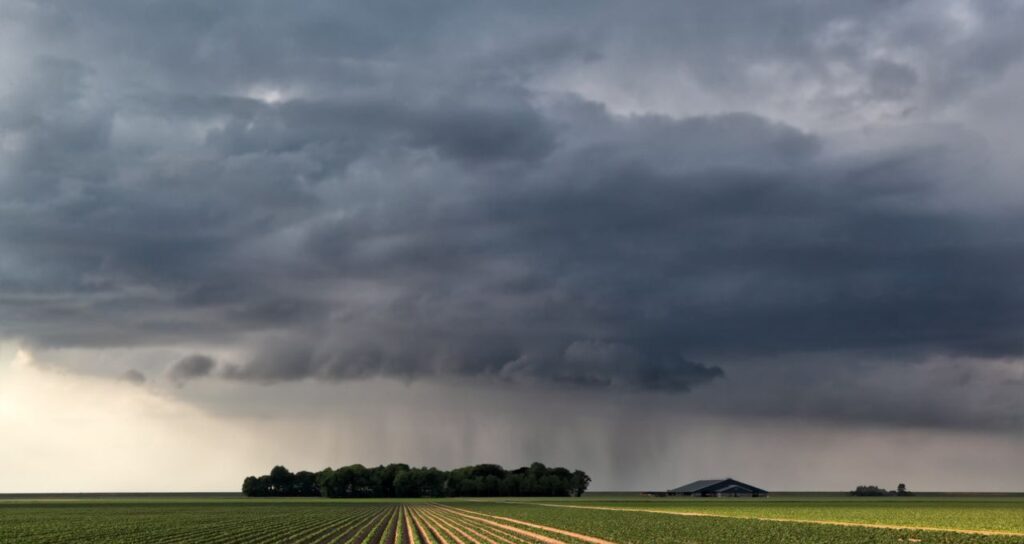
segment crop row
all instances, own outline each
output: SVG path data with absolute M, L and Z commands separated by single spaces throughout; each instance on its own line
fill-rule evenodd
M 375 523 L 398 510 L 398 506 L 357 505 L 328 508 L 276 507 L 248 506 L 205 510 L 164 505 L 159 508 L 140 506 L 111 509 L 102 507 L 5 509 L 0 507 L 0 542 L 35 544 L 73 542 L 105 542 L 125 544 L 183 544 L 197 542 L 213 544 L 236 544 L 240 543 L 269 544 L 284 543 L 305 544 L 350 542 L 353 535 L 369 524 Z
M 64 505 L 56 504 L 15 507 L 0 504 L 0 543 L 15 542 L 21 544 L 82 543 L 153 544 L 285 544 L 600 544 L 606 541 L 576 537 L 561 529 L 492 516 L 444 504 L 406 503 L 341 503 L 332 501 L 321 505 L 252 502 L 245 505 L 218 506 L 214 505 L 135 504 L 117 505 Z
M 466 544 L 470 543 L 493 544 L 614 544 L 608 541 L 581 534 L 574 533 L 555 527 L 545 526 L 504 517 L 494 516 L 447 505 L 410 506 L 405 509 L 407 530 L 406 541 L 412 544 Z

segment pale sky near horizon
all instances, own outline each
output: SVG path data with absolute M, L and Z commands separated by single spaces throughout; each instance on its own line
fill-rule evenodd
M 0 492 L 236 491 L 244 477 L 283 463 L 293 470 L 395 462 L 443 467 L 496 461 L 511 468 L 535 461 L 587 470 L 597 490 L 665 489 L 696 479 L 732 476 L 771 490 L 845 490 L 862 483 L 925 490 L 1024 491 L 1024 153 L 1024 1 L 714 2 L 273 2 L 0 0 Z

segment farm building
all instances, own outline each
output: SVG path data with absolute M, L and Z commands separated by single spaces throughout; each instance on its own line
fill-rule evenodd
M 767 491 L 731 478 L 724 479 L 701 480 L 670 490 L 665 493 L 670 496 L 676 495 L 710 497 L 764 497 L 768 495 Z

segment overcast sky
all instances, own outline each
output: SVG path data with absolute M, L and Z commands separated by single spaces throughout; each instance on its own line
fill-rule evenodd
M 704 2 L 337 2 L 69 0 L 0 0 L 0 434 L 0 491 L 236 490 L 244 477 L 281 462 L 294 469 L 400 461 L 445 468 L 484 461 L 516 466 L 536 460 L 587 470 L 596 489 L 661 489 L 701 478 L 733 476 L 772 490 L 846 489 L 861 483 L 925 490 L 1024 490 L 1024 153 L 1024 1 Z

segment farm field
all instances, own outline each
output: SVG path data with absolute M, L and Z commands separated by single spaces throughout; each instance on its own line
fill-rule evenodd
M 510 501 L 488 500 L 366 500 L 194 498 L 133 498 L 0 500 L 0 543 L 92 543 L 179 544 L 183 543 L 408 544 L 579 544 L 716 543 L 735 542 L 784 544 L 814 542 L 862 544 L 907 542 L 938 543 L 1024 543 L 1024 530 L 1019 530 L 1024 514 L 1024 499 L 916 499 L 904 502 L 852 499 L 747 499 L 623 500 L 535 499 Z M 820 522 L 849 522 L 943 528 L 949 531 L 833 525 Z M 957 530 L 1001 531 L 1007 534 L 964 533 Z M 674 511 L 711 515 L 671 515 Z
M 774 497 L 767 499 L 745 500 L 698 499 L 684 498 L 617 500 L 562 501 L 558 499 L 541 502 L 600 508 L 619 508 L 694 513 L 747 518 L 770 518 L 792 520 L 822 520 L 870 524 L 1017 532 L 1024 533 L 1024 497 L 924 497 L 880 498 L 818 497 Z

